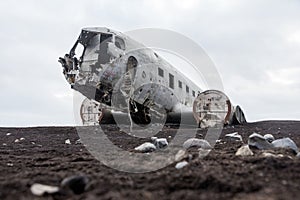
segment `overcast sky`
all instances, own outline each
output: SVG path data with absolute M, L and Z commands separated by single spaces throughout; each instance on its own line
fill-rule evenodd
M 300 1 L 296 0 L 204 0 L 129 0 L 125 1 L 107 0 L 64 1 L 54 0 L 44 1 L 34 0 L 18 1 L 0 1 L 0 39 L 1 43 L 0 56 L 0 126 L 74 125 L 72 105 L 72 91 L 63 76 L 61 66 L 57 61 L 58 57 L 63 55 L 70 49 L 77 38 L 82 27 L 93 26 L 104 26 L 123 32 L 134 29 L 150 27 L 167 29 L 181 33 L 192 39 L 202 46 L 214 62 L 222 77 L 226 93 L 235 104 L 239 104 L 244 110 L 248 120 L 253 121 L 271 119 L 300 119 L 299 101 L 300 93 Z

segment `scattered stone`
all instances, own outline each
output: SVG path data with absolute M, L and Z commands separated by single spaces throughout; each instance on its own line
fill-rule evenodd
M 155 144 L 156 148 L 161 149 L 159 148 L 164 148 L 168 146 L 168 142 L 166 138 L 156 138 L 154 141 L 154 146 Z
M 35 143 L 36 142 L 32 142 L 30 143 L 34 145 Z
M 7 146 L 7 144 L 5 143 L 1 144 L 4 146 Z
M 283 139 L 278 139 L 273 141 L 272 144 L 275 148 L 286 148 L 291 149 L 296 153 L 300 152 L 299 151 L 298 147 L 297 146 L 294 142 L 294 141 L 289 138 L 281 138 Z
M 79 139 L 75 141 L 75 144 L 81 144 L 81 139 Z
M 296 156 L 296 158 L 300 159 L 300 152 L 298 152 Z
M 10 136 L 11 134 L 12 133 L 7 133 L 6 136 Z
M 42 196 L 47 193 L 47 194 L 51 194 L 55 193 L 59 191 L 59 187 L 46 185 L 41 184 L 37 183 L 36 183 L 32 185 L 30 189 L 32 193 L 33 194 L 37 196 Z
M 270 143 L 272 143 L 275 139 L 273 135 L 271 134 L 265 134 L 263 137 Z
M 210 153 L 211 149 L 204 149 L 200 148 L 198 149 L 199 155 L 198 153 L 199 158 L 202 158 L 206 156 Z
M 280 158 L 284 157 L 284 155 L 282 154 L 275 154 L 268 152 L 263 152 L 262 155 L 263 157 L 267 157 Z
M 14 139 L 16 140 L 13 142 L 18 143 L 21 141 L 19 139 Z
M 80 194 L 84 192 L 87 188 L 88 182 L 89 184 L 89 179 L 85 176 L 79 175 L 81 176 L 77 176 L 71 176 L 66 178 L 62 180 L 61 185 L 61 186 L 63 189 L 67 189 L 71 190 L 74 194 Z
M 188 165 L 188 162 L 187 161 L 184 161 L 177 163 L 175 167 L 176 169 L 180 169 Z
M 245 146 L 240 147 L 237 151 L 235 155 L 238 156 L 251 156 L 255 154 L 251 151 L 251 150 L 248 145 L 243 145 Z
M 191 138 L 187 140 L 183 143 L 183 148 L 188 149 L 192 147 L 199 147 L 203 149 L 212 149 L 211 145 L 205 140 L 203 139 Z
M 273 148 L 273 145 L 266 140 L 262 135 L 255 133 L 254 133 L 250 135 L 248 139 L 248 143 L 249 147 L 254 147 L 260 149 L 269 149 Z
M 230 140 L 237 141 L 243 141 L 242 138 L 242 136 L 237 133 L 239 132 L 233 132 L 235 133 L 226 134 L 225 137 L 226 138 Z
M 135 148 L 135 150 L 143 152 L 151 152 L 155 150 L 156 150 L 156 146 L 153 144 L 149 142 L 146 142 L 144 143 L 139 146 Z
M 69 144 L 71 144 L 70 139 L 66 139 L 68 140 L 65 140 L 65 144 L 71 145 Z
M 22 137 L 21 139 L 20 137 L 20 141 L 22 141 L 26 139 Z
M 186 151 L 184 150 L 179 150 L 175 156 L 175 161 L 178 162 L 187 157 Z
M 13 163 L 7 163 L 7 166 L 12 167 L 13 165 Z

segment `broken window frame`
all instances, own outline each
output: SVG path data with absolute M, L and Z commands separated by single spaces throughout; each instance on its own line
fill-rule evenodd
M 186 93 L 189 93 L 189 87 L 190 86 L 186 85 Z
M 172 89 L 174 89 L 174 75 L 170 73 L 169 74 L 169 87 Z
M 182 81 L 178 80 L 178 87 L 182 89 Z
M 158 67 L 158 74 L 160 77 L 164 77 L 164 70 L 162 68 Z

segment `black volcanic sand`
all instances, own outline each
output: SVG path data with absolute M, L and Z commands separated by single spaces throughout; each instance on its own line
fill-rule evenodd
M 179 170 L 175 168 L 175 163 L 163 169 L 154 172 L 138 174 L 133 174 L 117 171 L 102 164 L 89 153 L 82 144 L 74 144 L 79 138 L 74 127 L 40 127 L 36 128 L 0 128 L 0 150 L 1 154 L 0 173 L 0 199 L 137 199 L 257 199 L 300 199 L 300 162 L 291 151 L 282 149 L 274 150 L 273 153 L 280 153 L 286 155 L 282 158 L 262 157 L 262 151 L 254 150 L 255 156 L 241 157 L 235 156 L 235 152 L 243 144 L 235 142 L 218 143 L 209 155 L 201 159 L 197 157 L 197 151 L 192 151 L 193 157 L 189 165 Z M 266 121 L 224 128 L 221 139 L 228 133 L 237 132 L 243 136 L 243 141 L 247 142 L 248 136 L 254 132 L 262 134 L 272 133 L 276 138 L 290 137 L 300 147 L 300 122 L 286 121 Z M 50 185 L 59 185 L 63 178 L 78 174 L 85 174 L 90 180 L 89 186 L 85 192 L 78 195 L 67 193 L 61 193 L 36 197 L 30 192 L 30 186 L 34 183 L 40 183 Z M 124 149 L 131 150 L 146 140 L 133 140 L 126 135 L 120 132 L 112 125 L 102 126 L 108 129 L 107 133 L 110 139 L 116 144 L 122 144 Z M 166 127 L 159 135 L 167 137 L 174 132 L 174 128 Z M 198 130 L 197 138 L 205 136 L 206 130 Z M 15 139 L 19 139 L 23 137 L 25 139 L 15 144 Z M 71 145 L 65 144 L 65 139 L 70 139 Z M 11 135 L 7 136 L 8 131 Z

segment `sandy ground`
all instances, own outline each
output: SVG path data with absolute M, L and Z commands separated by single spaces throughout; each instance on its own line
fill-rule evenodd
M 243 144 L 239 142 L 219 142 L 207 157 L 200 159 L 195 151 L 191 151 L 192 158 L 187 166 L 179 170 L 175 168 L 175 163 L 157 171 L 147 173 L 135 174 L 122 172 L 109 168 L 102 164 L 91 155 L 82 144 L 74 144 L 79 138 L 75 127 L 38 127 L 36 128 L 0 128 L 0 152 L 1 157 L 0 168 L 0 199 L 140 199 L 253 199 L 298 199 L 300 195 L 300 162 L 291 151 L 280 149 L 272 151 L 275 153 L 280 153 L 285 156 L 281 158 L 264 157 L 261 150 L 254 150 L 254 156 L 242 157 L 235 156 L 235 152 Z M 225 128 L 221 136 L 222 140 L 225 133 L 239 132 L 243 137 L 244 142 L 247 142 L 248 136 L 254 132 L 262 134 L 272 133 L 276 138 L 290 137 L 300 147 L 300 122 L 286 121 L 266 121 Z M 31 193 L 30 186 L 34 183 L 40 183 L 50 185 L 59 185 L 63 178 L 84 173 L 89 179 L 89 186 L 84 193 L 77 195 L 69 193 L 61 193 L 37 197 Z M 122 133 L 113 125 L 103 125 L 102 128 L 107 129 L 106 133 L 115 144 L 122 145 L 124 150 L 131 150 L 148 139 L 134 139 Z M 169 137 L 176 128 L 166 127 L 159 135 Z M 197 137 L 201 138 L 205 136 L 206 130 L 198 130 Z M 65 139 L 70 139 L 71 144 L 65 144 Z M 19 143 L 14 140 L 24 138 Z

